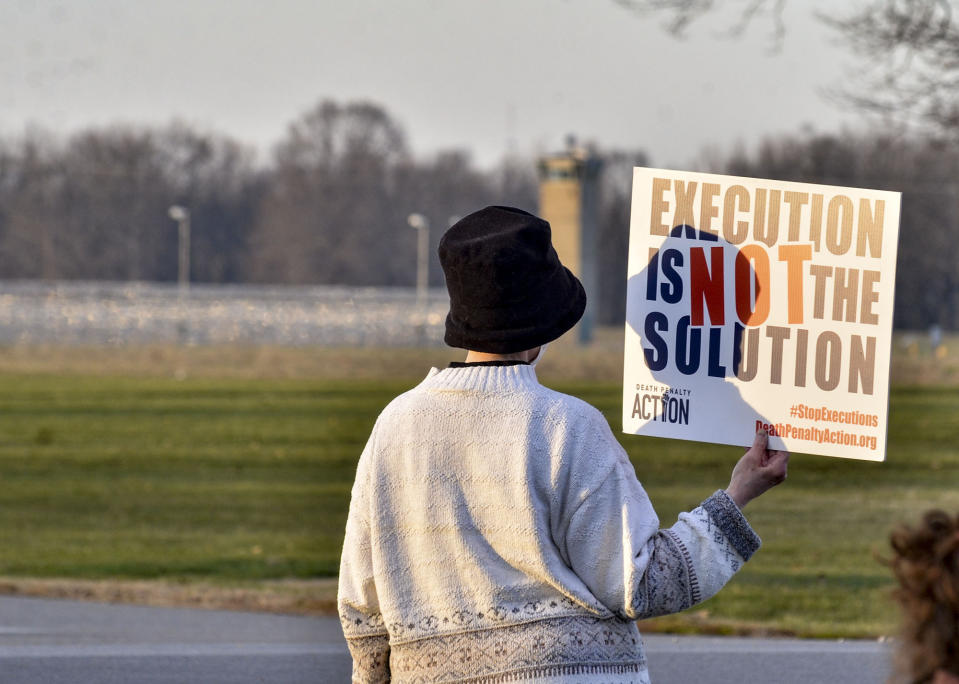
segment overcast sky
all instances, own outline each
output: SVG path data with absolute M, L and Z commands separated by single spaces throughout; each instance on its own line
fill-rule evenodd
M 30 121 L 61 131 L 114 122 L 166 123 L 174 118 L 233 135 L 266 150 L 281 137 L 288 123 L 322 98 L 371 100 L 381 103 L 403 125 L 414 152 L 424 155 L 445 147 L 471 148 L 481 164 L 495 163 L 511 145 L 521 154 L 559 149 L 568 132 L 606 147 L 645 148 L 656 166 L 688 167 L 704 146 L 728 149 L 738 140 L 749 145 L 763 134 L 798 131 L 803 124 L 827 132 L 858 119 L 824 100 L 821 91 L 839 84 L 850 58 L 827 29 L 815 20 L 812 10 L 829 8 L 829 2 L 790 0 L 785 9 L 786 36 L 779 52 L 770 54 L 774 23 L 759 16 L 745 36 L 731 41 L 718 36 L 736 17 L 715 11 L 694 24 L 686 40 L 677 40 L 663 31 L 664 15 L 639 15 L 610 0 L 355 0 L 331 1 L 251 0 L 5 0 L 0 7 L 0 38 L 5 49 L 0 65 L 0 133 L 20 133 Z

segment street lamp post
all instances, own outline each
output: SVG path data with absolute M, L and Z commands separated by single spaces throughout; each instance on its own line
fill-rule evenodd
M 190 217 L 190 209 L 179 205 L 171 205 L 168 210 L 168 216 L 178 223 L 178 309 L 180 318 L 177 324 L 177 333 L 180 344 L 188 343 L 189 337 L 189 328 L 185 306 L 185 300 L 189 291 L 190 281 L 190 240 L 191 236 Z M 178 374 L 182 371 L 178 369 Z
M 429 239 L 429 220 L 424 216 L 414 212 L 407 217 L 408 224 L 418 232 L 417 265 L 416 287 L 417 291 L 417 309 L 422 317 L 421 328 L 421 334 L 425 339 L 425 333 L 427 317 L 428 273 Z
M 178 287 L 181 292 L 189 291 L 190 279 L 190 253 L 191 227 L 190 222 L 191 216 L 189 208 L 178 205 L 169 206 L 168 213 L 171 219 L 178 223 L 178 244 L 179 248 L 178 269 Z

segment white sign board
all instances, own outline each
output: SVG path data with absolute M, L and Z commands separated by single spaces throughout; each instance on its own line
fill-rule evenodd
M 758 428 L 768 429 L 770 447 L 795 452 L 880 461 L 885 458 L 894 285 L 900 205 L 900 193 L 636 167 L 634 171 L 628 268 L 623 407 L 623 430 L 628 433 L 748 446 Z

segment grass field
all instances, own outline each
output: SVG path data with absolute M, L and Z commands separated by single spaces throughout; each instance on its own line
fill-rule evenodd
M 390 399 L 419 380 L 407 371 L 386 380 L 370 379 L 370 368 L 417 367 L 453 358 L 448 350 L 398 352 L 394 356 L 340 350 L 303 352 L 296 368 L 321 368 L 298 378 L 254 370 L 288 352 L 202 351 L 117 351 L 114 361 L 93 351 L 74 354 L 78 367 L 44 357 L 30 363 L 0 354 L 0 458 L 0 575 L 7 578 L 148 579 L 226 587 L 276 586 L 335 575 L 355 462 L 377 414 Z M 888 571 L 876 560 L 894 523 L 913 520 L 931 505 L 959 510 L 959 387 L 896 387 L 892 397 L 889 460 L 882 464 L 794 455 L 787 484 L 751 504 L 747 511 L 765 546 L 728 587 L 715 598 L 685 614 L 655 620 L 652 628 L 719 632 L 764 631 L 816 636 L 876 636 L 892 632 L 896 618 L 888 599 Z M 741 450 L 719 446 L 620 436 L 665 525 L 727 482 L 730 470 Z M 619 423 L 620 384 L 601 371 L 621 364 L 612 351 L 592 350 L 581 367 L 569 369 L 563 347 L 547 356 L 541 375 L 547 385 L 583 398 L 601 409 L 614 427 Z M 235 373 L 205 372 L 219 363 Z M 229 354 L 255 354 L 238 361 Z M 326 607 L 332 583 L 324 588 Z

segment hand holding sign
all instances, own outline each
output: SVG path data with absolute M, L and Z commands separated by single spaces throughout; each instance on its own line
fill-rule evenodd
M 750 501 L 786 480 L 789 452 L 768 449 L 768 434 L 762 430 L 757 432 L 753 444 L 746 452 L 734 468 L 726 492 L 741 509 Z

